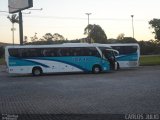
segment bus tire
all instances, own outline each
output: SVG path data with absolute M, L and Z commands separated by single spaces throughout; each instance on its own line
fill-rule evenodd
M 32 75 L 34 76 L 38 76 L 42 75 L 43 72 L 42 71 L 41 67 L 34 67 L 32 70 Z
M 101 72 L 101 68 L 100 65 L 94 65 L 92 69 L 92 73 L 97 74 Z

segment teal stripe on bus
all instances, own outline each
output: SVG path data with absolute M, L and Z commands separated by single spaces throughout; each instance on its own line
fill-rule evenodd
M 136 53 L 132 53 L 134 54 L 121 55 L 116 57 L 116 60 L 119 61 L 137 61 L 138 59 L 138 54 Z
M 87 57 L 89 56 L 85 56 L 81 57 L 83 56 L 76 57 L 72 56 L 74 57 L 51 57 L 53 58 L 49 57 L 43 57 L 29 58 L 25 59 L 12 57 L 9 58 L 9 65 L 12 66 L 32 66 L 39 65 L 47 68 L 48 67 L 50 66 L 44 64 L 44 63 L 36 62 L 33 60 L 45 60 L 59 62 L 67 64 L 73 66 L 86 72 L 92 71 L 92 68 L 94 64 L 100 64 L 101 66 L 100 60 L 101 62 L 101 58 L 91 56 Z M 108 69 L 109 71 L 109 65 L 106 65 Z
M 47 68 L 50 67 L 46 65 L 41 63 L 30 60 L 23 59 L 19 58 L 11 57 L 9 59 L 9 66 L 32 66 L 39 65 Z

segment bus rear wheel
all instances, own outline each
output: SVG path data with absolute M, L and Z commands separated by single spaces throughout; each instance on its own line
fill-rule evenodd
M 34 67 L 32 71 L 33 76 L 38 76 L 42 75 L 42 69 L 39 67 Z
M 97 74 L 101 72 L 101 67 L 99 65 L 95 65 L 94 67 L 93 65 L 92 72 L 92 73 Z

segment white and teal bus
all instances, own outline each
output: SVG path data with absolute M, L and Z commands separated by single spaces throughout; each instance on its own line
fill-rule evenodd
M 116 50 L 120 52 L 118 53 L 120 54 L 116 55 L 116 59 L 119 65 L 119 67 L 123 69 L 124 68 L 132 68 L 137 67 L 139 66 L 140 54 L 140 49 L 139 44 L 135 43 L 121 43 L 117 44 L 106 44 L 107 47 L 111 47 L 111 48 Z
M 108 71 L 117 69 L 117 64 L 115 60 L 115 57 L 111 48 L 101 49 L 97 45 L 85 43 L 65 43 L 67 44 L 47 45 L 36 45 L 16 46 L 7 46 L 5 49 L 5 58 L 9 73 L 20 74 L 32 74 L 35 76 L 41 75 L 41 74 L 45 73 L 76 72 L 91 72 L 95 73 L 106 72 Z

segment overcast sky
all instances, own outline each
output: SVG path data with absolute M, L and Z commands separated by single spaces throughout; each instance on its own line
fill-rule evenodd
M 30 37 L 34 36 L 35 32 L 40 39 L 45 33 L 58 33 L 62 35 L 66 38 L 70 40 L 71 39 L 76 39 L 86 37 L 83 33 L 84 33 L 84 28 L 87 26 L 88 22 L 86 13 L 92 13 L 90 16 L 90 24 L 96 24 L 100 25 L 105 32 L 108 38 L 116 38 L 120 33 L 124 33 L 126 37 L 132 37 L 132 22 L 131 16 L 133 13 L 134 17 L 135 38 L 138 40 L 147 40 L 154 39 L 153 33 L 151 35 L 152 30 L 149 27 L 148 21 L 154 18 L 160 18 L 160 14 L 159 13 L 160 9 L 159 4 L 160 6 L 160 0 L 33 0 L 33 8 L 31 9 L 36 9 L 43 8 L 43 11 L 29 10 L 24 10 L 23 13 L 27 13 L 31 11 L 31 14 L 23 14 L 24 36 L 28 37 L 30 42 Z M 11 23 L 6 17 L 10 14 L 6 13 L 0 12 L 0 42 L 5 42 L 12 43 Z M 0 11 L 8 11 L 8 0 L 0 0 Z M 15 32 L 15 42 L 19 44 L 19 28 L 18 24 L 15 24 L 16 31 Z

